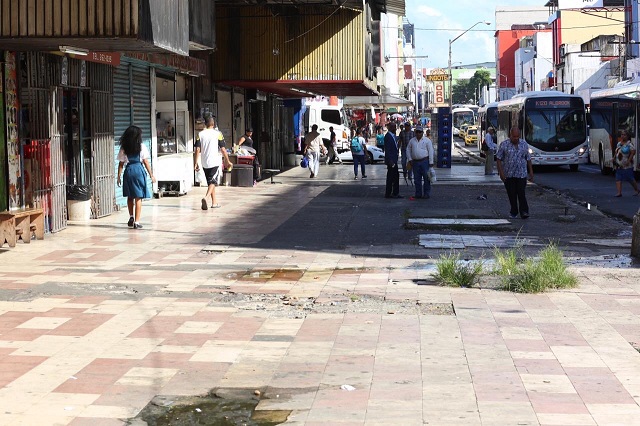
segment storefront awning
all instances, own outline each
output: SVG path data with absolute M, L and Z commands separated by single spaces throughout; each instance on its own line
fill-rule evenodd
M 234 80 L 230 81 L 215 81 L 221 84 L 249 89 L 256 89 L 261 91 L 275 94 L 285 98 L 298 98 L 311 97 L 319 95 L 326 96 L 337 96 L 341 97 L 350 96 L 368 96 L 377 94 L 372 82 L 360 80 L 289 80 L 267 81 Z
M 396 97 L 389 95 L 381 95 L 377 96 L 348 96 L 344 98 L 343 105 L 347 108 L 368 108 L 372 106 L 378 109 L 386 109 L 392 107 L 407 107 L 413 105 L 412 102 L 405 99 Z

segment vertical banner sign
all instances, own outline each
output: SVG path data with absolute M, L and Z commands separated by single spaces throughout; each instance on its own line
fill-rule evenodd
M 445 87 L 444 82 L 440 81 L 435 83 L 435 103 L 438 104 L 444 104 L 445 100 Z
M 18 113 L 19 109 L 17 85 L 16 54 L 11 52 L 5 52 L 5 108 L 7 151 L 9 186 L 9 209 L 16 209 L 20 207 L 22 198 L 20 181 L 22 176 L 20 165 L 20 145 L 18 133 Z

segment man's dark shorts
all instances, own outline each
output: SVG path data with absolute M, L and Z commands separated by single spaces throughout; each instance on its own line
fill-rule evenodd
M 205 168 L 203 169 L 205 174 L 206 180 L 208 185 L 218 185 L 217 177 L 219 168 L 217 165 L 216 167 L 210 168 Z

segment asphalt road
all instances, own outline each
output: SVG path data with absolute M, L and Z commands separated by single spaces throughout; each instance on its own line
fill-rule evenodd
M 630 184 L 624 182 L 622 192 L 623 196 L 619 198 L 614 197 L 616 192 L 614 175 L 602 175 L 596 164 L 581 165 L 577 172 L 571 172 L 568 166 L 555 167 L 547 166 L 539 166 L 534 169 L 534 178 L 535 182 L 547 188 L 551 188 L 569 196 L 579 202 L 589 203 L 596 206 L 602 212 L 631 221 L 634 215 L 640 208 L 640 197 L 632 196 L 633 190 Z M 473 154 L 478 155 L 478 150 L 474 147 L 465 147 Z M 460 139 L 456 138 L 456 142 L 461 146 L 464 145 Z

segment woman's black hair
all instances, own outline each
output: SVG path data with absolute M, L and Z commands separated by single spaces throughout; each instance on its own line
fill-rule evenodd
M 120 145 L 123 150 L 127 156 L 139 154 L 141 152 L 142 138 L 142 130 L 137 126 L 132 125 L 127 128 L 123 134 L 120 139 Z

